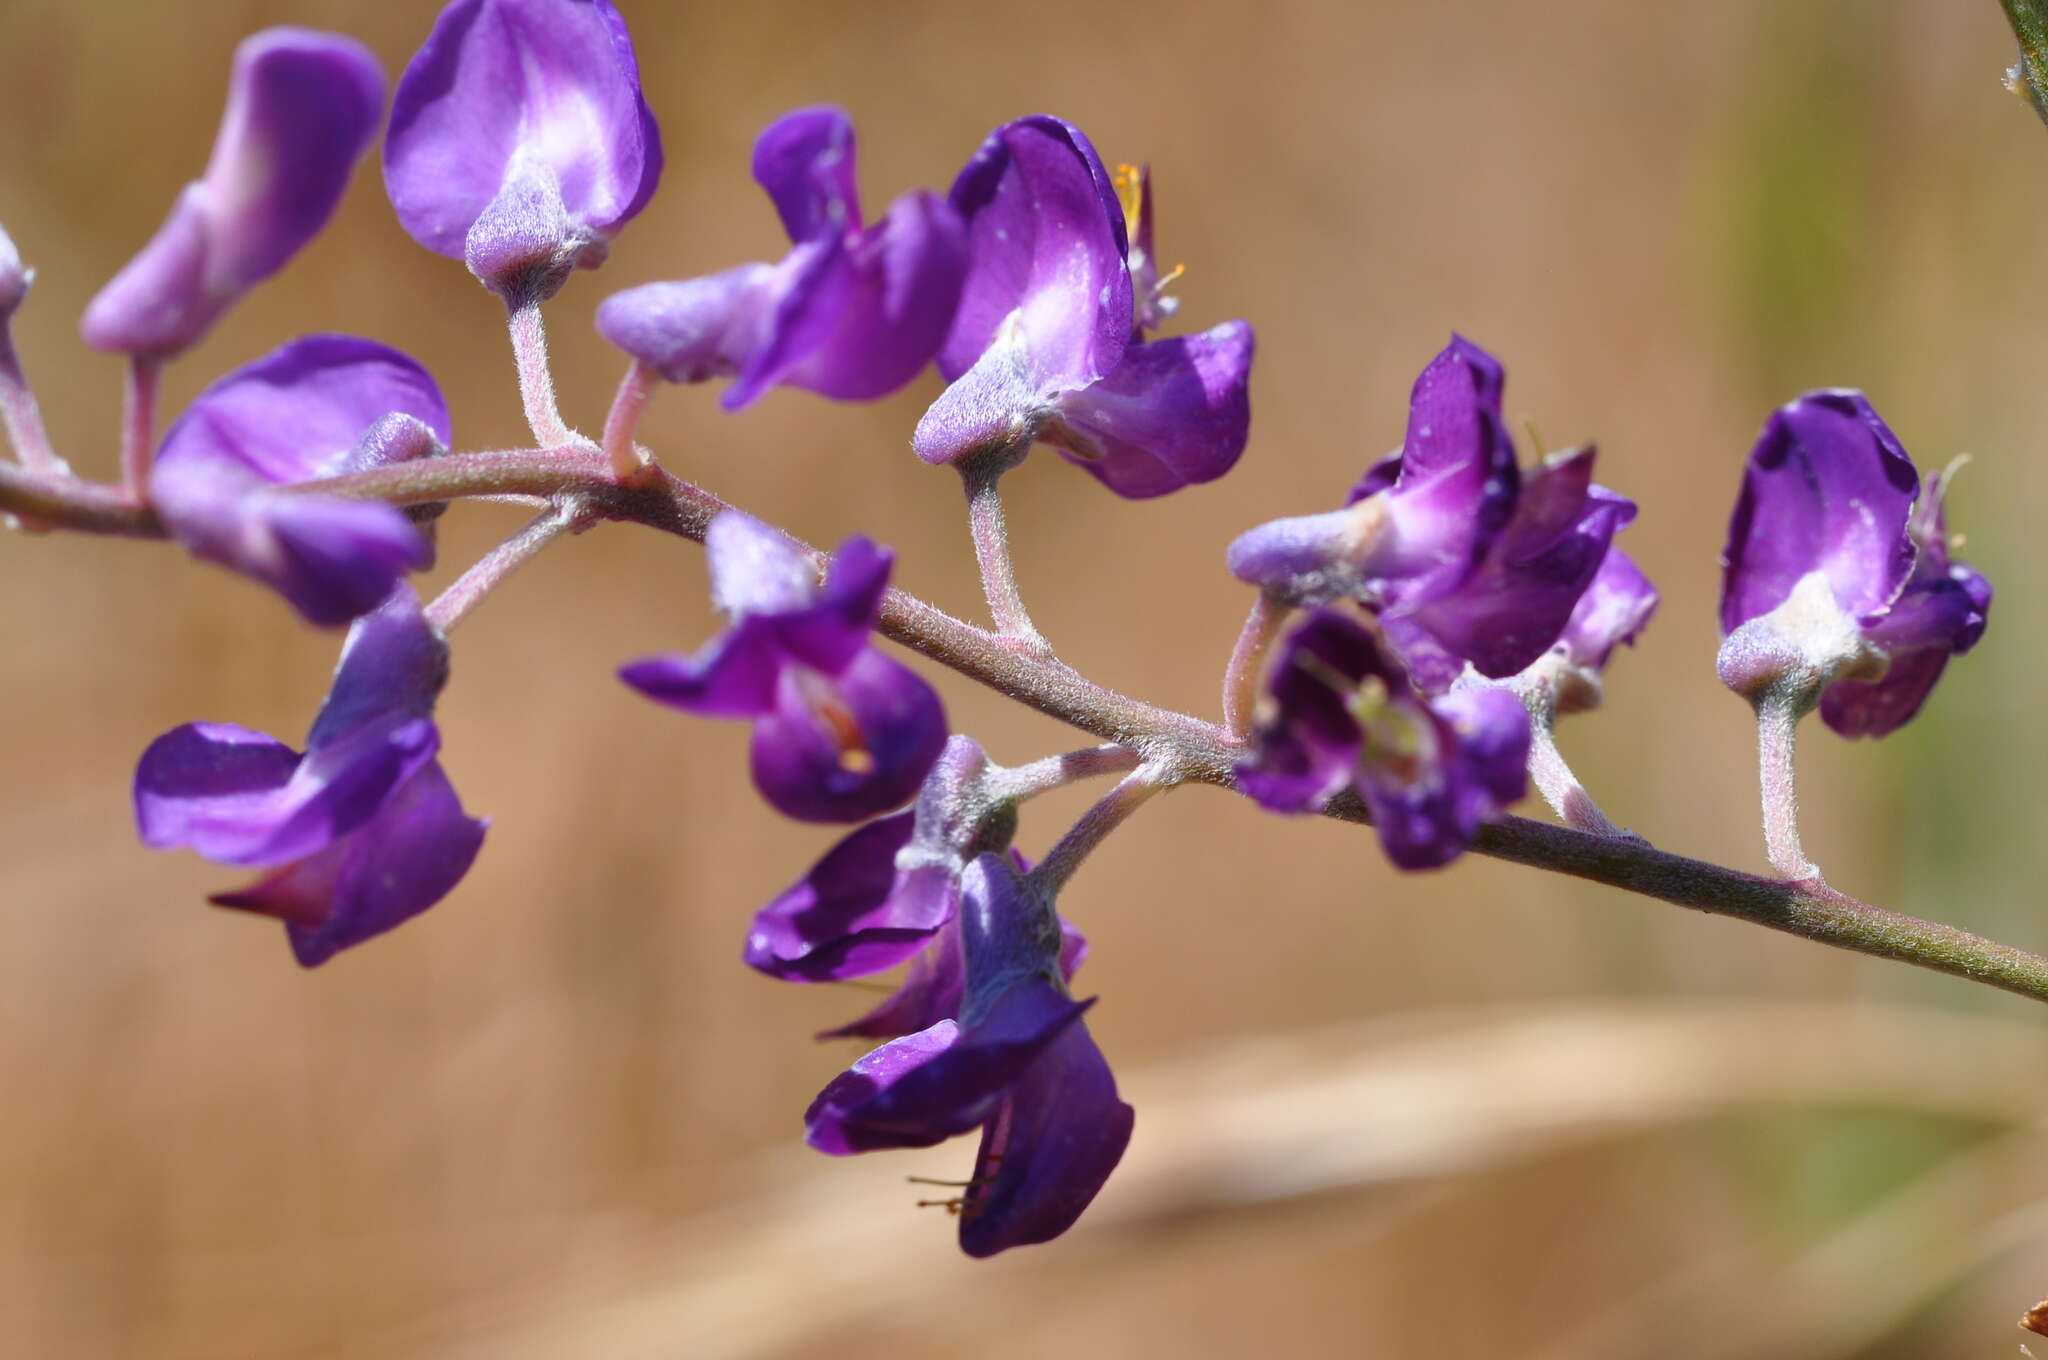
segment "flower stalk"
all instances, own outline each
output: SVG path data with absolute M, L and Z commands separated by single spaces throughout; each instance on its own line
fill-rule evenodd
M 121 463 L 123 487 L 128 498 L 137 505 L 148 501 L 147 484 L 154 444 L 157 400 L 162 361 L 151 355 L 139 354 L 131 358 L 127 370 L 121 443 Z
M 999 490 L 1000 477 L 1021 458 L 1021 451 L 1007 448 L 990 451 L 964 461 L 959 465 L 967 500 L 971 533 L 984 592 L 998 635 L 1020 650 L 1046 660 L 1053 656 L 1051 647 L 1033 624 L 1019 590 L 1009 547 L 1004 510 Z
M 2048 1003 L 2048 958 L 1964 932 L 1860 902 L 1813 879 L 1797 882 L 1768 878 L 1662 851 L 1634 838 L 1602 836 L 1515 816 L 1481 827 L 1472 849 L 1480 854 L 1601 884 L 1689 909 L 1731 917 L 1836 948 L 1906 963 Z M 911 650 L 1077 729 L 1166 759 L 1178 781 L 1232 788 L 1242 749 L 1222 726 L 1123 696 L 1055 661 L 1025 656 L 1001 640 L 893 586 L 884 597 L 876 631 Z M 647 485 L 620 486 L 600 450 L 571 447 L 458 454 L 301 485 L 294 490 L 382 499 L 398 505 L 507 494 L 549 496 L 578 492 L 598 518 L 629 521 L 698 541 L 725 501 L 660 469 Z M 126 502 L 117 489 L 85 481 L 44 478 L 0 462 L 0 509 L 60 529 L 160 539 L 164 528 L 152 511 Z M 1336 820 L 1369 825 L 1369 816 L 1358 798 L 1340 794 L 1322 813 Z
M 573 501 L 550 507 L 467 569 L 425 609 L 427 619 L 444 637 L 473 610 L 475 606 L 512 573 L 561 536 L 579 528 L 585 521 Z

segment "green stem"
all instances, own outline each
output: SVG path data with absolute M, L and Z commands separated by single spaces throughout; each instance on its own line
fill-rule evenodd
M 2021 50 L 2020 74 L 2028 97 L 2038 115 L 2048 123 L 2048 0 L 2000 0 Z

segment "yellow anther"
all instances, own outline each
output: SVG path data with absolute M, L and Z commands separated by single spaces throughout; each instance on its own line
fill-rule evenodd
M 1144 177 L 1141 167 L 1121 162 L 1113 172 L 1113 184 L 1122 208 L 1128 238 L 1135 241 L 1142 213 Z

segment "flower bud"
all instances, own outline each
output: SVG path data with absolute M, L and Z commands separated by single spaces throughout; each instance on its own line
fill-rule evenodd
M 186 186 L 156 236 L 91 300 L 80 327 L 87 344 L 110 352 L 168 357 L 196 342 L 250 287 L 278 271 L 326 224 L 376 126 L 383 100 L 384 78 L 372 54 L 350 38 L 310 30 L 279 28 L 258 33 L 238 46 L 232 69 L 227 109 L 204 177 Z

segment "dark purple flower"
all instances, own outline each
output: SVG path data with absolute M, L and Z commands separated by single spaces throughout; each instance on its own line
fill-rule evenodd
M 815 1148 L 838 1155 L 885 1148 L 930 1146 L 979 1125 L 983 1133 L 975 1170 L 959 1206 L 961 1246 L 977 1258 L 1056 1237 L 1073 1224 L 1112 1172 L 1128 1143 L 1134 1117 L 1080 1017 L 1093 1002 L 1073 1002 L 1060 975 L 1061 936 L 1052 906 L 1000 855 L 982 854 L 964 875 L 960 934 L 964 948 L 965 988 L 960 1015 L 884 1044 L 826 1087 L 806 1114 L 807 1137 Z
M 1860 392 L 1832 389 L 1808 393 L 1773 413 L 1748 461 L 1724 556 L 1721 675 L 1730 686 L 1751 697 L 1775 685 L 1818 686 L 1823 720 L 1844 736 L 1883 736 L 1919 711 L 1950 657 L 1968 651 L 1983 634 L 1992 592 L 1983 576 L 1948 556 L 1940 479 L 1930 479 L 1923 496 L 1918 472 L 1897 439 Z
M 275 28 L 250 36 L 236 49 L 224 118 L 204 177 L 186 186 L 159 232 L 88 305 L 81 324 L 84 341 L 101 350 L 168 357 L 196 342 L 250 287 L 281 269 L 328 222 L 357 160 L 373 135 L 383 105 L 384 79 L 376 60 L 362 45 L 344 36 L 301 29 Z
M 659 131 L 643 97 L 635 55 L 624 21 L 608 0 L 457 0 L 444 8 L 431 34 L 400 79 L 383 153 L 388 195 L 405 229 L 427 249 L 464 261 L 479 280 L 511 301 L 551 297 L 574 268 L 601 265 L 612 237 L 647 204 L 664 165 Z
M 1364 626 L 1333 607 L 1317 607 L 1284 640 L 1270 676 L 1271 706 L 1256 725 L 1254 756 L 1238 770 L 1241 788 L 1268 809 L 1283 812 L 1317 812 L 1340 790 L 1354 787 L 1367 804 L 1386 853 L 1402 869 L 1432 868 L 1447 863 L 1468 848 L 1480 827 L 1526 793 L 1530 727 L 1522 702 L 1504 689 L 1471 686 L 1429 700 L 1418 694 L 1400 663 Z
M 1349 597 L 1373 608 L 1419 684 L 1433 693 L 1446 689 L 1468 662 L 1487 678 L 1512 676 L 1542 656 L 1561 635 L 1581 595 L 1597 573 L 1616 531 L 1634 517 L 1633 503 L 1591 483 L 1594 449 L 1580 448 L 1548 458 L 1524 480 L 1501 415 L 1502 369 L 1488 353 L 1456 336 L 1416 381 L 1403 449 L 1374 465 L 1354 489 L 1345 510 L 1270 522 L 1241 535 L 1228 550 L 1227 565 L 1238 578 L 1291 602 L 1311 604 Z
M 1005 848 L 1015 825 L 1014 805 L 990 798 L 986 778 L 990 763 L 979 745 L 962 733 L 951 736 L 924 781 L 914 808 L 868 823 L 841 840 L 798 881 L 755 914 L 744 952 L 745 961 L 757 970 L 788 981 L 841 980 L 883 971 L 920 952 L 955 915 L 961 872 L 979 850 Z
M 598 309 L 597 326 L 606 337 L 671 382 L 700 382 L 719 375 L 736 378 L 721 400 L 727 410 L 738 410 L 781 383 L 846 401 L 881 397 L 907 383 L 930 362 L 951 323 L 967 261 L 966 234 L 955 211 L 930 190 L 914 190 L 899 197 L 879 222 L 864 226 L 856 185 L 854 132 L 845 112 L 821 106 L 789 113 L 762 131 L 754 154 L 754 174 L 775 203 L 793 247 L 779 264 L 754 263 L 688 281 L 652 283 L 613 295 Z
M 954 182 L 950 201 L 968 223 L 972 257 L 958 312 L 937 361 L 951 384 L 920 421 L 912 446 L 926 463 L 955 463 L 985 455 L 1019 458 L 1032 442 L 1050 443 L 1121 496 L 1146 498 L 1219 477 L 1233 467 L 1249 436 L 1248 376 L 1255 342 L 1249 325 L 1235 320 L 1198 335 L 1145 343 L 1141 329 L 1166 315 L 1151 257 L 1151 218 L 1142 198 L 1149 179 L 1133 172 L 1124 181 L 1134 196 L 1129 221 L 1143 225 L 1135 246 L 1117 188 L 1086 137 L 1070 124 L 1041 114 L 1004 125 L 992 133 Z M 1139 273 L 1141 297 L 1134 298 L 1133 268 Z
M 225 724 L 189 723 L 158 738 L 142 756 L 135 779 L 135 807 L 141 840 L 154 849 L 188 847 L 217 863 L 266 867 L 270 872 L 247 888 L 214 896 L 213 902 L 282 919 L 298 962 L 309 968 L 410 918 L 446 896 L 467 870 L 481 845 L 486 823 L 466 816 L 435 758 L 440 743 L 431 708 L 447 674 L 447 645 L 425 620 L 412 590 L 401 585 L 382 606 L 352 627 L 328 698 L 312 727 L 303 755 L 263 733 Z
M 776 530 L 739 512 L 727 511 L 714 519 L 706 537 L 715 601 L 731 620 L 731 628 L 693 656 L 654 656 L 622 667 L 621 678 L 654 700 L 703 716 L 753 720 L 752 765 L 755 784 L 771 804 L 788 816 L 809 821 L 858 821 L 899 805 L 915 793 L 945 744 L 944 712 L 936 693 L 917 675 L 871 648 L 870 640 L 893 559 L 887 551 L 858 536 L 841 545 L 822 587 L 809 560 Z
M 357 471 L 388 461 L 439 453 L 451 436 L 448 415 L 438 386 L 414 360 L 381 344 L 341 334 L 301 337 L 223 377 L 204 391 L 165 434 L 150 473 L 150 495 L 171 535 L 192 552 L 276 588 L 312 624 L 339 625 L 379 605 L 403 572 L 432 564 L 432 547 L 406 513 L 383 503 L 292 493 L 280 486 Z

